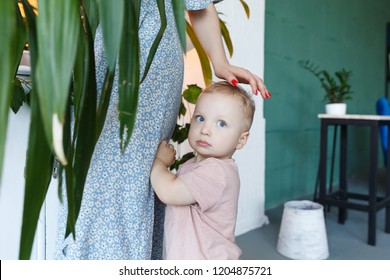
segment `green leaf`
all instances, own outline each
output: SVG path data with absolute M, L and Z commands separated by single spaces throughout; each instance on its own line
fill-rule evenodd
M 139 71 L 140 67 L 139 55 L 138 21 L 136 20 L 140 16 L 136 14 L 137 10 L 137 5 L 134 5 L 132 1 L 125 1 L 125 13 L 121 44 L 119 55 L 119 71 L 118 92 L 119 98 L 118 109 L 120 124 L 120 141 L 121 151 L 124 152 L 130 140 L 134 126 L 137 111 L 139 87 L 140 75 Z
M 198 98 L 202 91 L 202 89 L 198 86 L 195 84 L 190 84 L 192 85 L 188 85 L 186 90 L 184 90 L 183 94 L 183 98 L 188 102 L 192 104 L 196 104 Z
M 107 55 L 107 60 L 110 71 L 113 71 L 115 67 L 117 59 L 121 41 L 123 22 L 126 9 L 125 8 L 124 0 L 99 0 L 99 10 L 101 18 L 101 23 L 104 43 Z
M 67 209 L 68 207 L 66 230 L 64 238 L 68 236 L 72 232 L 75 239 L 76 210 L 75 201 L 74 179 L 73 172 L 73 164 L 69 164 L 65 166 L 59 165 L 60 176 L 58 182 L 58 193 L 61 203 L 63 203 L 62 187 L 63 181 L 62 175 L 65 170 L 65 174 L 64 178 L 66 182 L 66 189 Z M 72 159 L 74 158 L 74 144 L 72 141 L 71 122 L 67 121 L 64 124 L 64 145 L 67 158 Z M 70 106 L 67 106 L 65 118 L 69 121 L 72 117 L 72 114 Z M 71 96 L 69 96 L 68 101 L 68 105 L 71 104 Z
M 208 59 L 207 55 L 197 37 L 191 25 L 186 21 L 186 27 L 187 33 L 197 52 L 199 57 L 202 69 L 204 81 L 205 81 L 206 86 L 211 84 L 212 78 L 212 73 L 209 59 Z
M 24 90 L 20 81 L 16 78 L 15 77 L 13 84 L 13 94 L 11 94 L 11 102 L 10 106 L 12 110 L 15 114 L 19 111 L 20 108 L 26 100 L 26 98 Z
M 181 0 L 172 0 L 173 11 L 174 13 L 176 25 L 178 31 L 179 37 L 181 44 L 182 49 L 185 54 L 186 50 L 186 30 L 185 9 L 185 1 Z
M 27 158 L 26 173 L 29 181 L 28 183 L 26 178 L 26 184 L 25 188 L 27 193 L 30 195 L 30 189 L 36 185 L 38 190 L 39 191 L 43 192 L 42 181 L 47 176 L 44 169 L 37 168 L 39 165 L 28 163 L 29 159 L 39 156 L 39 149 L 36 153 L 34 147 L 41 137 L 43 144 L 47 140 L 43 131 L 43 126 L 41 116 L 39 109 L 39 104 L 37 100 L 35 100 L 35 106 L 31 111 L 31 119 L 37 118 L 37 121 L 31 122 L 29 139 L 35 142 L 31 144 L 29 140 L 29 146 L 27 154 L 29 158 Z M 34 206 L 25 205 L 28 201 L 25 202 L 24 208 L 29 207 L 33 208 L 32 218 L 33 219 L 28 219 L 28 211 L 23 210 L 23 218 L 27 220 L 23 222 L 19 253 L 19 258 L 23 259 L 27 259 L 30 257 L 32 244 L 34 237 L 38 219 L 36 218 L 37 214 L 33 212 L 38 212 L 39 216 L 39 211 L 43 202 L 33 200 L 29 203 L 34 203 Z M 34 81 L 35 77 L 35 69 L 38 51 L 37 49 L 36 26 L 36 16 L 31 6 L 26 0 L 22 0 L 22 2 L 26 17 L 26 23 L 28 27 L 28 36 L 30 55 L 32 80 Z M 35 88 L 35 93 L 31 94 L 31 100 L 33 96 L 37 96 L 36 90 Z M 44 145 L 40 148 L 45 151 Z M 27 174 L 34 173 L 32 177 Z M 35 173 L 32 170 L 35 168 Z M 25 195 L 25 200 L 28 198 Z
M 105 121 L 109 105 L 113 83 L 114 81 L 115 72 L 111 72 L 107 69 L 102 89 L 100 96 L 99 102 L 96 119 L 96 124 L 95 141 L 97 142 L 103 128 Z
M 68 204 L 69 212 L 67 224 L 66 237 L 71 231 L 75 237 L 74 231 L 81 205 L 84 187 L 90 163 L 96 142 L 96 125 L 96 113 L 97 95 L 95 69 L 93 39 L 92 31 L 90 28 L 87 15 L 85 15 L 84 23 L 85 31 L 85 36 L 80 36 L 78 53 L 81 57 L 77 61 L 83 63 L 76 63 L 74 72 L 75 74 L 74 78 L 75 82 L 78 86 L 75 87 L 75 99 L 74 103 L 75 111 L 75 121 L 73 135 L 72 146 L 69 155 L 72 159 L 72 169 L 66 168 L 67 176 L 67 191 L 70 196 L 68 196 Z
M 15 60 L 13 64 L 15 67 L 15 74 L 16 74 L 23 51 L 26 45 L 27 39 L 27 31 L 26 26 L 24 22 L 19 8 L 16 11 L 17 32 L 16 43 L 16 53 Z
M 35 94 L 31 101 L 31 118 L 30 129 L 27 154 L 26 169 L 26 178 L 22 226 L 22 230 L 20 244 L 20 248 L 19 259 L 29 259 L 30 257 L 36 229 L 42 205 L 45 199 L 51 178 L 52 167 L 54 158 L 53 157 L 48 143 L 46 138 L 41 117 L 41 110 Z
M 7 127 L 9 107 L 12 90 L 12 83 L 15 74 L 15 70 L 17 66 L 16 62 L 16 38 L 17 34 L 15 14 L 17 5 L 16 1 L 0 1 L 0 28 L 1 32 L 0 41 L 0 52 L 2 56 L 0 66 L 0 182 L 1 180 L 1 175 L 5 143 Z
M 79 11 L 79 1 L 75 0 L 57 0 L 55 1 L 41 1 L 39 4 L 39 15 L 37 18 L 37 34 L 39 54 L 37 64 L 35 85 L 38 89 L 39 99 L 45 131 L 48 142 L 55 150 L 57 156 L 62 164 L 66 164 L 66 160 L 62 154 L 62 143 L 59 143 L 63 137 L 58 134 L 53 136 L 53 128 L 63 125 L 65 108 L 68 99 L 71 77 L 75 61 L 79 34 L 81 17 Z M 53 145 L 53 138 L 58 138 L 57 143 Z
M 179 113 L 179 117 L 181 116 L 185 116 L 185 115 L 187 111 L 186 107 L 185 107 L 183 102 L 180 103 Z
M 181 126 L 176 124 L 173 135 L 172 136 L 172 141 L 177 142 L 179 144 L 183 142 L 188 138 L 188 134 L 190 126 L 190 125 L 191 124 L 187 123 L 183 126 Z
M 244 0 L 240 0 L 241 3 L 245 11 L 246 15 L 249 20 L 250 17 L 250 11 L 249 7 L 245 1 Z
M 351 72 L 344 69 L 340 70 L 341 71 L 336 71 L 334 75 L 336 76 L 337 80 L 326 70 L 318 70 L 318 67 L 311 63 L 307 60 L 302 60 L 298 62 L 302 67 L 310 72 L 320 80 L 321 86 L 325 91 L 325 94 L 323 100 L 324 102 L 333 103 L 339 103 L 352 98 L 348 95 L 351 94 L 351 88 L 348 81 L 351 74 Z
M 165 3 L 162 1 L 157 1 L 159 12 L 160 17 L 161 25 L 160 29 L 150 49 L 145 68 L 142 79 L 141 79 L 140 83 L 144 82 L 143 81 L 146 77 L 149 70 L 154 57 L 157 50 L 158 46 L 165 31 L 166 30 L 167 22 L 165 7 Z
M 232 57 L 233 53 L 233 46 L 228 29 L 227 28 L 225 22 L 220 19 L 219 21 L 220 23 L 220 27 L 222 36 L 225 42 L 227 48 L 229 52 L 230 57 Z
M 97 0 L 84 0 L 84 9 L 86 14 L 88 18 L 89 23 L 93 36 L 94 38 L 95 36 L 96 30 L 99 23 L 100 22 L 99 17 L 99 6 Z
M 107 68 L 107 73 L 106 80 L 103 87 L 101 97 L 98 108 L 98 113 L 96 113 L 97 94 L 95 72 L 95 68 L 93 44 L 93 35 L 89 23 L 88 17 L 86 14 L 84 20 L 85 36 L 80 37 L 78 54 L 80 56 L 75 65 L 74 77 L 75 85 L 75 98 L 74 102 L 75 112 L 75 121 L 73 135 L 73 141 L 69 139 L 71 132 L 67 133 L 67 142 L 73 145 L 67 144 L 68 148 L 67 157 L 72 159 L 73 166 L 66 166 L 66 173 L 68 205 L 68 213 L 67 226 L 65 236 L 72 234 L 75 239 L 75 224 L 77 220 L 81 205 L 83 190 L 93 152 L 100 133 L 103 127 L 111 92 L 114 75 L 114 71 L 110 72 Z M 67 126 L 66 131 L 70 130 L 69 121 Z M 96 123 L 96 126 L 90 125 Z M 99 113 L 99 117 L 95 116 Z
M 73 73 L 72 94 L 72 99 L 71 100 L 74 106 L 74 113 L 76 121 L 75 125 L 77 128 L 77 121 L 80 116 L 80 100 L 83 96 L 83 92 L 85 91 L 86 84 L 86 80 L 88 77 L 88 65 L 90 57 L 87 54 L 86 46 L 87 42 L 85 37 L 86 37 L 84 29 L 80 27 L 81 29 L 76 56 Z M 88 23 L 84 23 L 83 26 L 84 26 Z M 78 130 L 76 127 L 75 129 L 77 132 Z M 87 21 L 87 19 L 84 20 Z
M 73 170 L 75 178 L 76 220 L 80 209 L 84 186 L 93 152 L 97 139 L 95 138 L 96 132 L 96 126 L 90 124 L 96 123 L 96 112 L 97 96 L 94 54 L 94 47 L 92 33 L 88 23 L 86 21 L 87 30 L 84 59 L 85 63 L 84 70 L 84 86 L 78 106 L 78 115 L 76 121 L 78 123 L 77 127 L 78 131 L 73 134 L 78 136 L 74 141 L 75 152 L 73 162 L 74 163 Z
M 178 170 L 180 165 L 184 163 L 190 159 L 196 156 L 195 155 L 193 152 L 189 152 L 179 159 L 175 160 L 175 162 L 170 166 L 170 170 Z

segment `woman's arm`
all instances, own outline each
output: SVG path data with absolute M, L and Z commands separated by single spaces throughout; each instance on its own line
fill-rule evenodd
M 255 95 L 259 90 L 263 98 L 267 98 L 271 97 L 262 80 L 258 76 L 243 68 L 231 65 L 228 61 L 226 55 L 223 45 L 222 40 L 218 15 L 213 4 L 210 4 L 206 9 L 200 10 L 195 10 L 187 11 L 193 28 L 197 35 L 211 62 L 212 63 L 215 75 L 219 78 L 224 79 L 235 85 L 239 82 L 250 84 L 253 92 Z
M 169 144 L 165 141 L 162 141 L 159 146 L 156 155 L 152 168 L 151 173 L 151 183 L 153 188 L 160 200 L 164 203 L 168 205 L 190 205 L 196 202 L 190 193 L 187 189 L 184 183 L 172 173 L 167 168 L 174 162 L 175 158 L 175 152 L 173 146 Z

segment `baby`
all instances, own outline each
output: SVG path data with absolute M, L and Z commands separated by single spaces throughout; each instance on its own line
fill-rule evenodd
M 217 82 L 206 88 L 199 97 L 193 116 L 188 137 L 189 144 L 195 152 L 196 156 L 180 166 L 179 172 L 175 175 L 167 169 L 175 161 L 175 151 L 173 146 L 164 141 L 160 144 L 156 154 L 151 173 L 151 183 L 159 199 L 167 205 L 166 209 L 164 231 L 164 259 L 238 259 L 241 254 L 241 249 L 235 243 L 235 230 L 240 182 L 237 165 L 232 157 L 235 151 L 243 148 L 247 141 L 255 110 L 255 105 L 253 99 L 245 90 L 238 86 L 233 86 L 226 82 Z

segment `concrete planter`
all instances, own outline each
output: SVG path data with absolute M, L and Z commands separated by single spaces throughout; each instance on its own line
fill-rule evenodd
M 323 210 L 323 206 L 311 201 L 304 200 L 300 201 L 290 201 L 284 204 L 284 208 L 278 240 L 277 247 L 277 251 L 281 254 L 291 259 L 309 260 L 312 259 L 324 259 L 328 258 L 329 254 L 327 238 Z

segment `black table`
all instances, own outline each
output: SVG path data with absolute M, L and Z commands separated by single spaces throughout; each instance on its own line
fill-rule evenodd
M 363 211 L 368 213 L 368 244 L 372 245 L 376 245 L 376 215 L 379 210 L 385 208 L 385 232 L 390 233 L 390 162 L 387 164 L 386 171 L 387 176 L 384 196 L 378 196 L 377 178 L 378 158 L 378 137 L 380 125 L 386 125 L 390 128 L 390 116 L 368 115 L 334 115 L 318 114 L 321 121 L 320 155 L 319 174 L 319 187 L 318 202 L 324 206 L 334 206 L 338 207 L 338 222 L 343 224 L 346 219 L 347 209 Z M 370 129 L 370 148 L 369 171 L 368 194 L 355 193 L 348 190 L 347 183 L 347 152 L 348 140 L 347 134 L 349 126 L 368 126 Z M 328 128 L 331 126 L 336 128 L 340 127 L 340 164 L 339 185 L 337 190 L 328 190 L 326 181 L 327 171 Z M 387 152 L 387 157 L 390 158 L 390 136 L 389 138 L 389 148 Z

